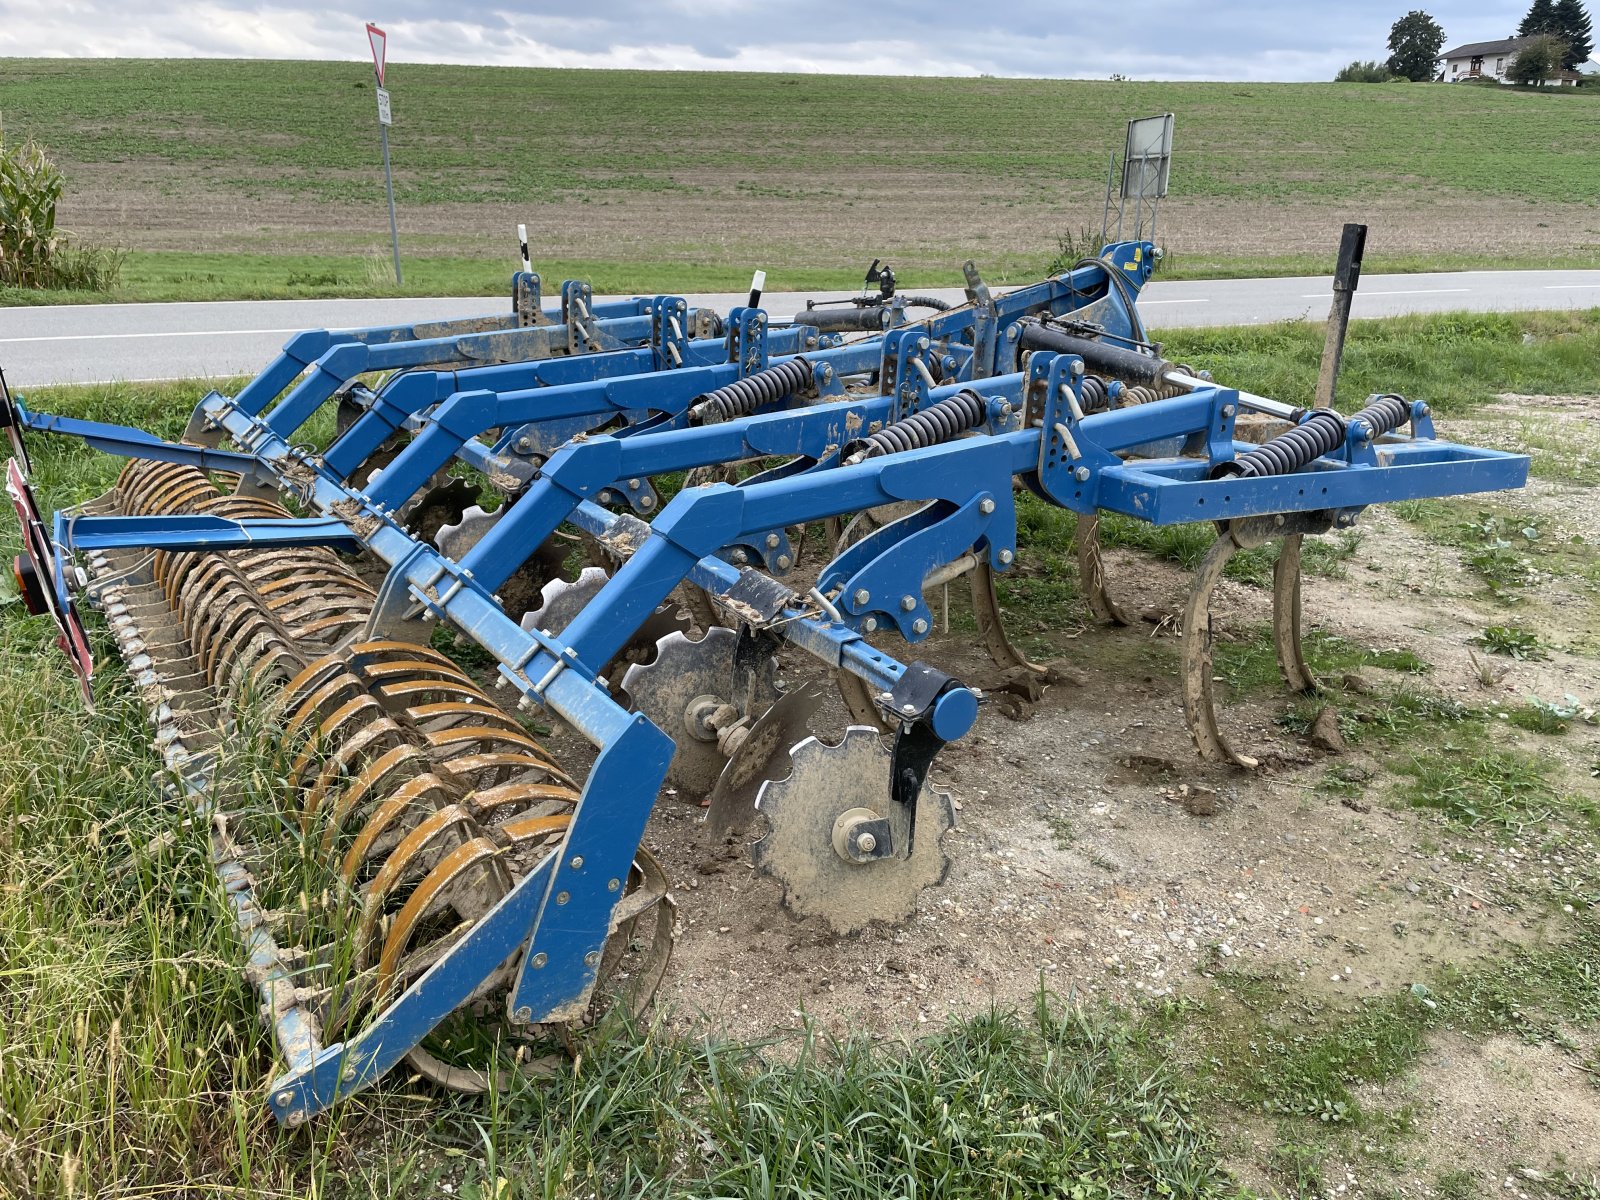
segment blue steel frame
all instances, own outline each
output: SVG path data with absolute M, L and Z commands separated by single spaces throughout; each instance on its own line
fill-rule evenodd
M 1088 266 L 996 299 L 975 285 L 971 304 L 850 344 L 803 349 L 820 402 L 696 428 L 684 422 L 693 399 L 802 348 L 805 334 L 768 329 L 759 309 L 735 310 L 727 342 L 686 338 L 683 302 L 659 297 L 617 315 L 568 284 L 560 320 L 503 333 L 558 331 L 596 354 L 399 376 L 322 457 L 294 445 L 292 435 L 339 386 L 366 371 L 467 357 L 411 326 L 347 336 L 303 335 L 239 397 L 207 396 L 195 418 L 242 453 L 168 444 L 138 432 L 28 413 L 28 428 L 74 434 L 112 452 L 256 472 L 295 493 L 320 516 L 287 520 L 56 515 L 57 556 L 114 546 L 184 549 L 315 543 L 368 550 L 390 566 L 389 589 L 431 618 L 447 620 L 495 657 L 502 677 L 527 702 L 549 707 L 601 748 L 564 844 L 514 887 L 499 906 L 349 1042 L 300 1055 L 273 1087 L 269 1103 L 277 1118 L 294 1124 L 380 1077 L 501 963 L 522 952 L 510 1006 L 515 1021 L 561 1021 L 587 1006 L 611 913 L 674 750 L 670 738 L 611 698 L 600 673 L 633 632 L 683 580 L 743 604 L 754 623 L 867 682 L 874 694 L 891 693 L 909 668 L 864 641 L 863 633 L 892 625 L 908 644 L 922 640 L 932 623 L 920 593 L 929 573 L 972 552 L 1003 572 L 1016 558 L 1015 478 L 1074 512 L 1118 511 L 1158 524 L 1330 509 L 1353 512 L 1371 503 L 1521 486 L 1527 458 L 1437 441 L 1425 405 L 1413 404 L 1411 432 L 1369 441 L 1355 422 L 1342 448 L 1284 476 L 1210 478 L 1216 467 L 1253 447 L 1235 439 L 1235 417 L 1254 398 L 1198 379 L 1189 394 L 1121 410 L 1083 412 L 1083 360 L 1067 353 L 1018 354 L 1023 316 L 1090 312 L 1111 338 L 1135 338 L 1140 326 L 1105 276 L 1117 270 L 1135 290 L 1149 277 L 1149 245 L 1109 246 L 1105 266 Z M 392 514 L 451 458 L 483 459 L 484 433 L 502 430 L 489 455 L 525 436 L 550 457 L 490 531 L 459 563 L 411 537 Z M 629 548 L 620 568 L 559 636 L 520 628 L 493 599 L 496 588 L 564 523 Z M 821 572 L 822 607 L 782 586 L 789 526 L 912 500 L 923 505 L 844 551 Z M 861 436 L 969 389 L 984 398 L 984 422 L 967 437 L 847 463 L 842 450 Z M 648 525 L 596 502 L 627 494 L 627 480 L 766 456 L 791 460 L 744 483 L 684 489 Z M 956 684 L 927 713 L 940 740 L 964 736 L 976 715 L 976 695 Z M 400 427 L 417 434 L 369 486 L 349 478 L 370 451 Z M 878 371 L 880 396 L 840 397 L 841 379 Z M 1174 438 L 1191 450 L 1181 458 L 1136 455 Z M 311 371 L 269 411 L 273 401 L 317 351 Z M 618 431 L 554 442 L 620 419 Z M 604 348 L 606 336 L 640 338 L 632 349 Z M 737 564 L 760 554 L 765 571 Z M 552 896 L 570 896 L 555 920 Z

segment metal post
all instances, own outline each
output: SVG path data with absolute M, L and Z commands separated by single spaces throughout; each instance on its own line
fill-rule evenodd
M 397 286 L 403 286 L 403 280 L 398 239 L 394 195 L 387 129 L 387 125 L 380 122 L 380 131 L 386 186 L 394 265 Z
M 1343 228 L 1338 261 L 1333 286 L 1333 298 L 1314 402 L 1314 408 L 1330 408 L 1334 403 L 1337 379 L 1353 300 L 1359 281 L 1367 226 L 1348 222 Z

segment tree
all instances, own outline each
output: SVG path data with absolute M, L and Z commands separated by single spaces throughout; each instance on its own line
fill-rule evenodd
M 1575 69 L 1589 59 L 1594 49 L 1592 29 L 1590 19 L 1579 0 L 1556 0 L 1552 8 L 1553 28 L 1547 31 L 1567 43 L 1567 52 L 1563 59 L 1563 66 L 1567 69 Z
M 1388 69 L 1395 74 L 1415 82 L 1429 81 L 1434 77 L 1436 63 L 1444 42 L 1444 32 L 1438 23 L 1423 10 L 1413 10 L 1392 25 L 1388 41 L 1391 56 L 1387 63 Z
M 1535 0 L 1517 28 L 1516 36 L 1520 38 L 1558 32 L 1555 21 L 1553 0 Z
M 1394 78 L 1387 66 L 1379 62 L 1355 60 L 1337 73 L 1334 82 L 1385 83 Z
M 1526 39 L 1519 46 L 1507 72 L 1507 77 L 1515 84 L 1539 87 L 1560 71 L 1567 48 L 1564 42 L 1550 34 L 1537 34 Z

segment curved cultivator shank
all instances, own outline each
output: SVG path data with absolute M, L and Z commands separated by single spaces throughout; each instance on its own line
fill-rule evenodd
M 775 320 L 753 303 L 719 314 L 664 295 L 605 302 L 574 281 L 545 307 L 536 275 L 518 275 L 511 314 L 460 323 L 303 333 L 236 396 L 207 395 L 173 444 L 134 429 L 28 412 L 0 388 L 0 415 L 21 454 L 22 431 L 72 436 L 132 460 L 106 498 L 45 525 L 17 462 L 7 479 L 29 537 L 17 574 L 31 606 L 55 615 L 87 685 L 89 662 L 72 601 L 80 591 L 102 610 L 153 716 L 174 789 L 212 828 L 217 872 L 249 953 L 249 972 L 284 1059 L 268 1101 L 279 1120 L 298 1124 L 404 1061 L 438 1085 L 473 1091 L 555 1063 L 550 1054 L 607 1004 L 645 1005 L 665 972 L 676 922 L 663 871 L 639 843 L 658 795 L 708 805 L 709 836 L 745 841 L 792 914 L 844 934 L 908 916 L 945 874 L 954 804 L 926 780 L 941 747 L 970 730 L 984 698 L 1021 717 L 1055 677 L 1008 637 L 995 580 L 1017 562 L 1017 487 L 1076 514 L 1079 579 L 1091 617 L 1126 623 L 1100 553 L 1098 519 L 1108 511 L 1156 524 L 1213 521 L 1219 530 L 1184 613 L 1183 705 L 1201 755 L 1247 767 L 1256 761 L 1222 732 L 1212 691 L 1212 596 L 1232 554 L 1276 540 L 1273 641 L 1290 688 L 1315 688 L 1300 645 L 1301 539 L 1350 525 L 1373 502 L 1520 486 L 1527 459 L 1437 440 L 1427 406 L 1385 395 L 1348 418 L 1249 394 L 1162 359 L 1133 306 L 1156 252 L 1139 242 L 1115 244 L 1059 276 L 996 297 L 968 263 L 963 305 L 897 295 L 887 268 L 874 276 L 880 293 Z M 977 643 L 994 663 L 972 687 L 934 663 L 901 658 L 947 618 L 951 587 L 969 593 Z M 586 770 L 560 762 L 520 715 L 532 708 L 558 718 L 596 750 Z M 471 669 L 433 648 L 443 627 L 476 650 Z M 332 443 L 306 445 L 306 423 L 336 408 Z M 1258 443 L 1241 436 L 1241 414 L 1277 423 Z M 299 856 L 271 852 L 271 831 L 289 830 Z M 848 725 L 824 729 L 835 688 Z M 266 739 L 271 762 L 252 770 L 248 752 Z

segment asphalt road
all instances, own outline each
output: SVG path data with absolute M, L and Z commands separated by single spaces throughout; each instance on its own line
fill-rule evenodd
M 342 328 L 455 318 L 498 311 L 506 301 L 483 297 L 374 300 L 256 301 L 0 308 L 0 364 L 13 388 L 65 383 L 222 377 L 252 373 L 261 368 L 292 333 L 309 328 Z M 1352 310 L 1356 318 L 1450 311 L 1504 311 L 1600 307 L 1600 271 L 1489 271 L 1364 276 Z M 1146 288 L 1139 304 L 1151 328 L 1253 324 L 1295 318 L 1324 319 L 1329 308 L 1331 280 L 1325 276 L 1270 279 L 1156 282 Z M 769 294 L 763 302 L 775 316 L 786 316 L 805 304 L 806 294 Z M 722 309 L 746 302 L 743 294 L 692 296 L 689 301 Z M 932 293 L 959 302 L 962 292 L 950 289 Z

